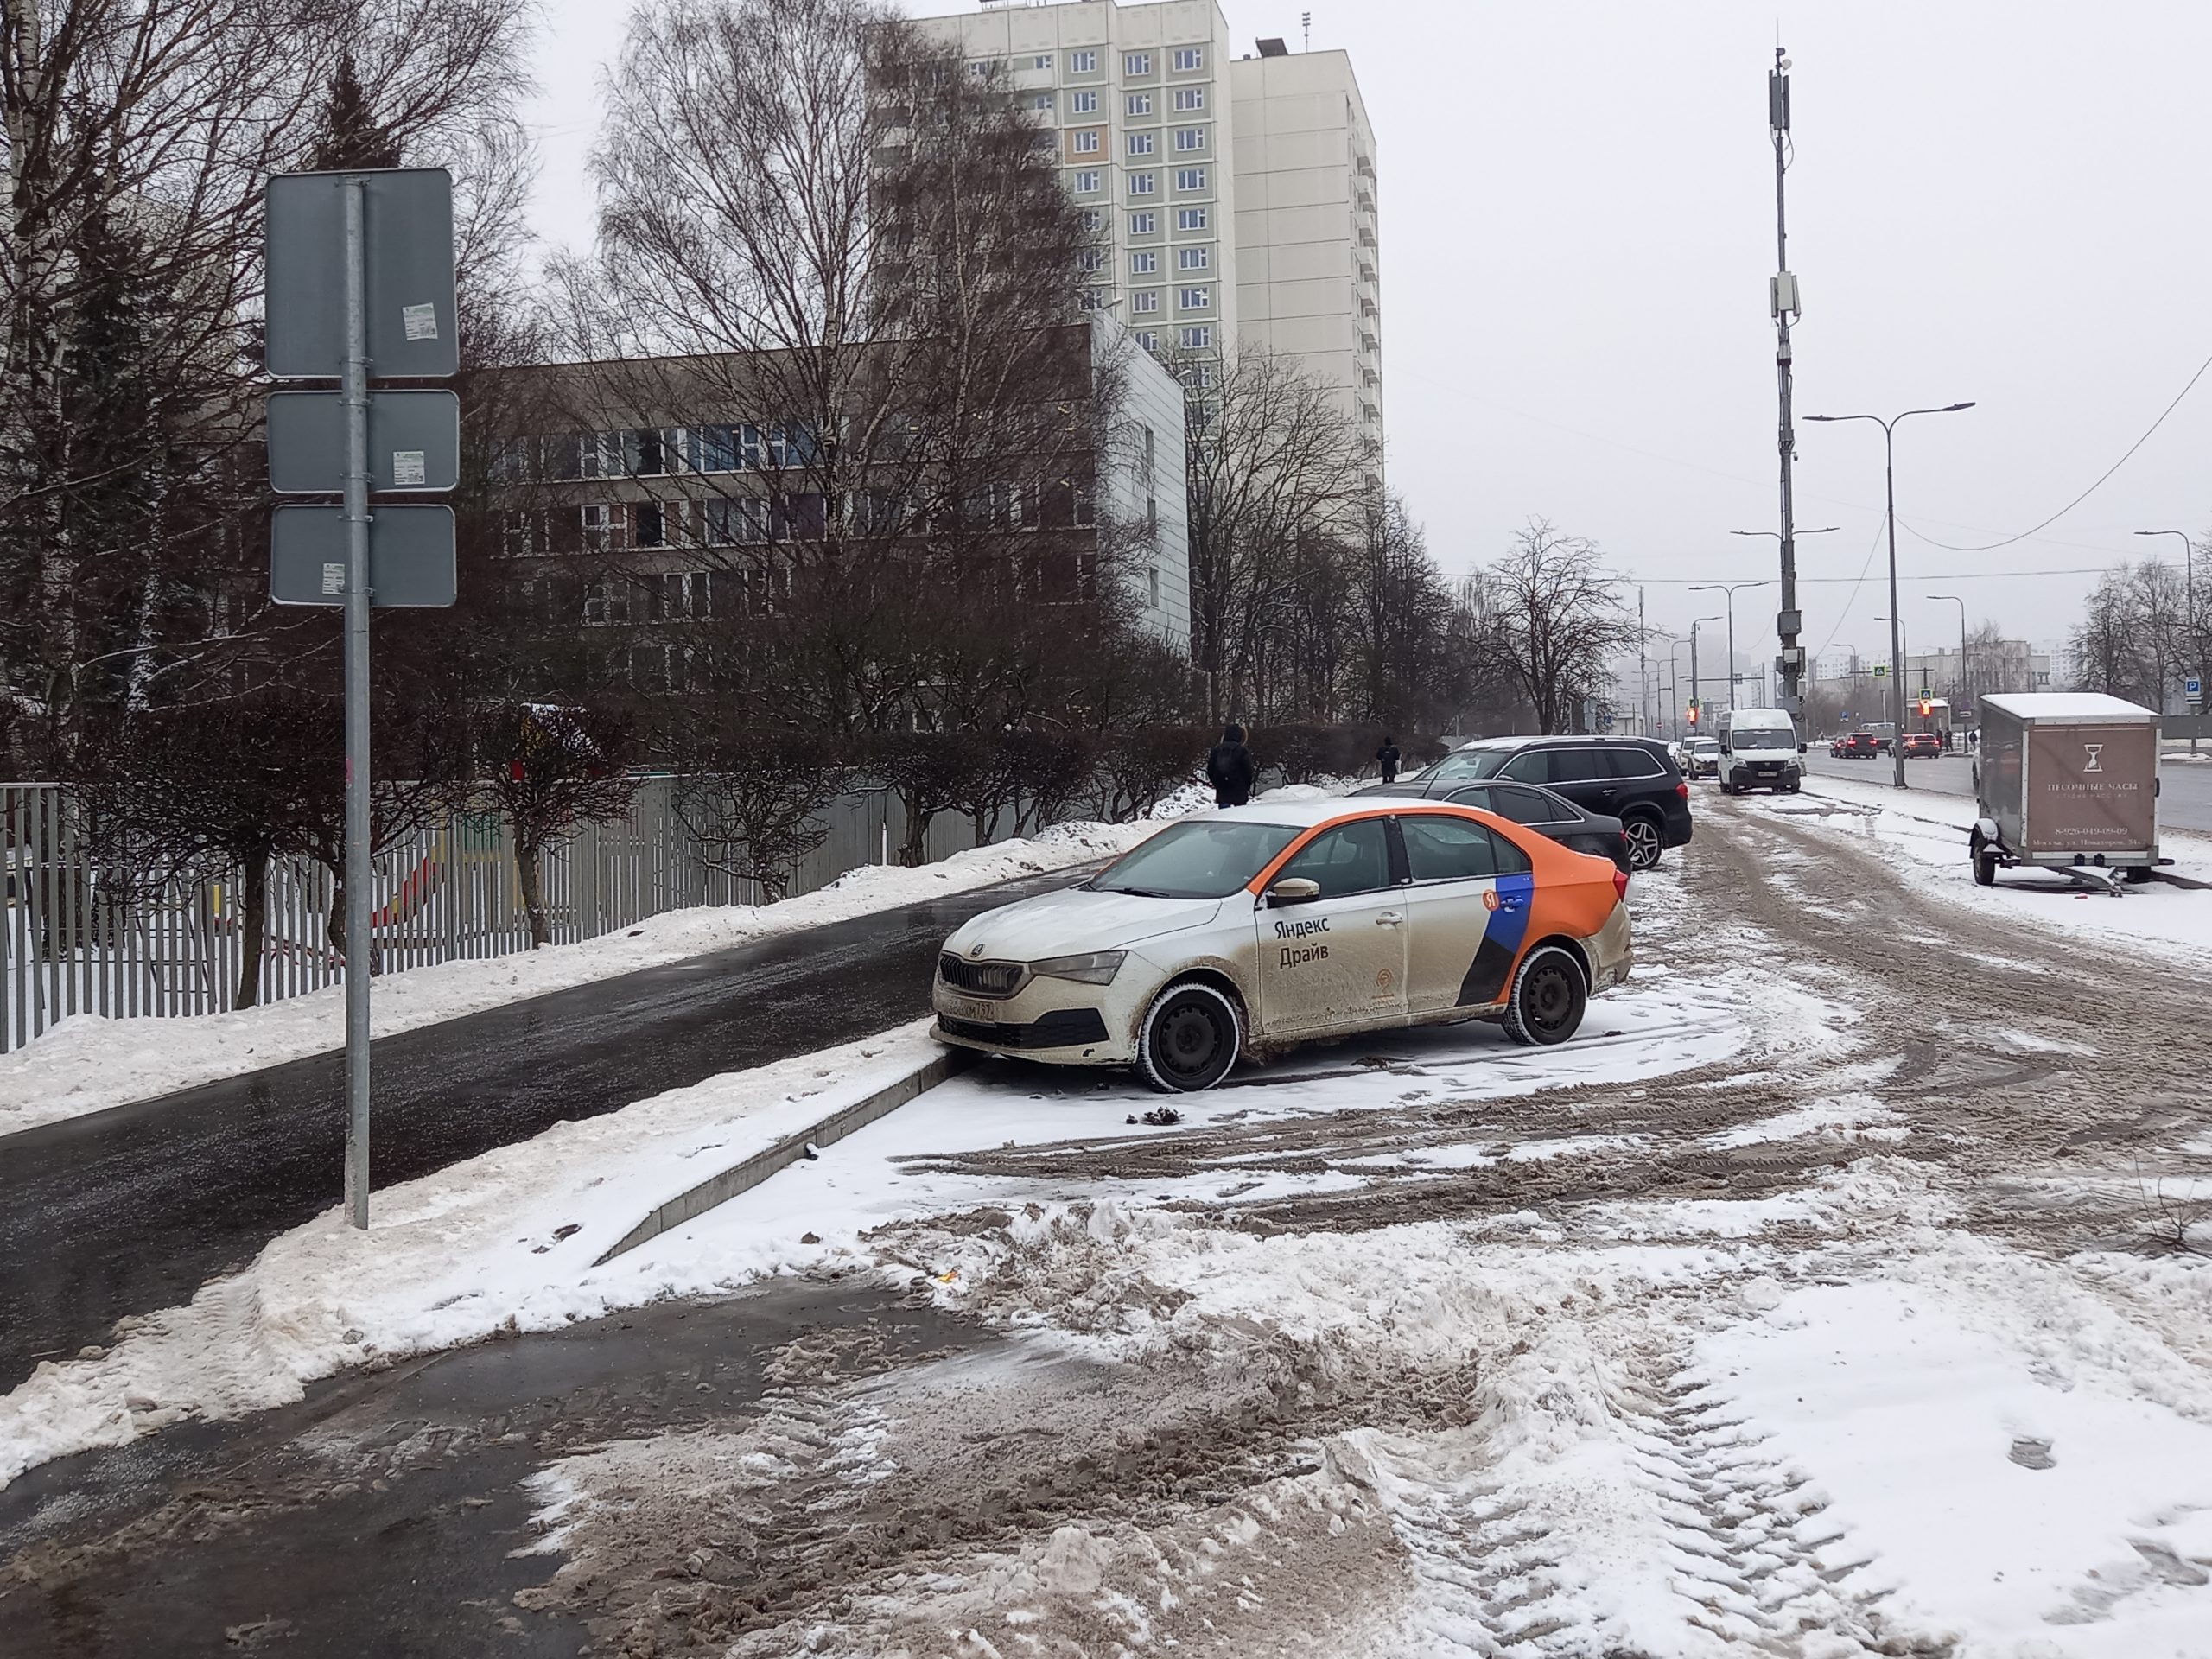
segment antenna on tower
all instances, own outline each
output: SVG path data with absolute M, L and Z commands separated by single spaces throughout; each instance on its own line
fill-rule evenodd
M 1301 12 L 1301 25 L 1303 36 L 1302 49 L 1310 52 L 1311 10 Z

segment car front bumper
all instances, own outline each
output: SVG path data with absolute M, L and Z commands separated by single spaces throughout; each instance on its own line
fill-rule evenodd
M 1020 1056 L 1049 1063 L 1085 1065 L 1126 1065 L 1135 1058 L 1134 1032 L 1139 1009 L 1122 982 L 1142 976 L 1128 962 L 1114 982 L 1101 987 L 1062 980 L 1031 978 L 1011 997 L 987 999 L 960 993 L 938 978 L 932 982 L 932 1007 L 938 1019 L 931 1034 L 941 1043 L 990 1053 Z

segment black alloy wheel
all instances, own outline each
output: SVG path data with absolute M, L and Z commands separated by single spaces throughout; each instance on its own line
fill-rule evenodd
M 1654 868 L 1660 863 L 1664 849 L 1663 833 L 1659 823 L 1648 817 L 1637 816 L 1628 818 L 1624 824 L 1624 833 L 1628 842 L 1632 868 L 1639 872 Z
M 1148 1011 L 1140 1033 L 1138 1069 L 1147 1084 L 1160 1092 L 1185 1092 L 1211 1089 L 1233 1067 L 1242 1046 L 1242 1019 L 1233 1001 L 1221 991 L 1204 983 L 1189 982 L 1170 986 L 1160 995 Z

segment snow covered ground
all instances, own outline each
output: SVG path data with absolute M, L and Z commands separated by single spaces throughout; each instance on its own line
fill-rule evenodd
M 328 1216 L 273 1243 L 247 1271 L 0 1399 L 0 1479 L 56 1451 L 296 1396 L 302 1380 L 346 1364 L 787 1273 L 878 1280 L 983 1324 L 995 1344 L 858 1375 L 825 1361 L 838 1338 L 769 1357 L 781 1383 L 761 1411 L 558 1457 L 532 1485 L 557 1571 L 541 1603 L 740 1656 L 1409 1655 L 2179 1659 L 2212 1656 L 2212 1141 L 2199 1102 L 2212 1051 L 2212 1003 L 2092 914 L 2154 910 L 2156 889 L 2117 900 L 1955 893 L 1945 868 L 1897 855 L 1919 831 L 1811 798 L 1716 808 L 1662 870 L 1634 881 L 1638 969 L 1565 1048 L 1529 1052 L 1475 1026 L 1310 1047 L 1179 1106 L 1179 1122 L 1134 1122 L 1159 1102 L 1124 1077 L 991 1063 L 603 1268 L 590 1262 L 652 1204 L 925 1052 L 919 1028 L 664 1096 L 379 1194 L 378 1230 L 361 1238 Z M 2031 904 L 2062 912 L 2054 928 L 2020 925 Z

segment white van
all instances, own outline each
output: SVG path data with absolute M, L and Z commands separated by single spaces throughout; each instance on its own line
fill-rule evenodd
M 1717 734 L 1719 745 L 1719 782 L 1724 794 L 1762 787 L 1778 791 L 1797 792 L 1802 786 L 1803 747 L 1788 712 L 1771 709 L 1744 709 L 1723 713 Z

